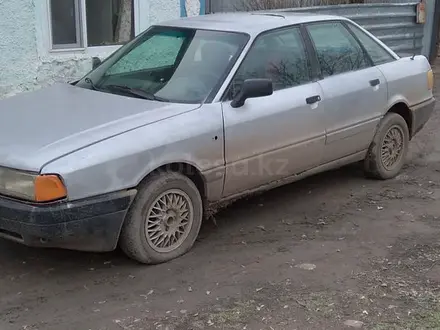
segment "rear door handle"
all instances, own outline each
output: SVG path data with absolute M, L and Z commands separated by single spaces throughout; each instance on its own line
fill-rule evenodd
M 369 82 L 372 87 L 374 87 L 380 84 L 380 80 L 378 79 L 373 79 L 375 80 L 370 80 L 370 82 Z
M 306 98 L 306 103 L 309 104 L 313 104 L 317 102 L 321 101 L 321 99 L 320 95 L 317 95 L 313 96 Z

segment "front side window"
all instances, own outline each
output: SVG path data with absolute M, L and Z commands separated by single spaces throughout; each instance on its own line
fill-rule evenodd
M 324 77 L 330 76 L 346 72 L 359 70 L 369 66 L 368 61 L 363 50 L 357 41 L 345 27 L 341 22 L 329 22 L 325 23 L 310 24 L 307 28 L 315 48 L 322 73 Z
M 310 73 L 308 59 L 299 28 L 296 27 L 268 33 L 258 37 L 237 72 L 232 83 L 230 97 L 233 98 L 239 91 L 244 80 L 254 78 L 267 78 L 272 80 L 273 84 L 274 90 L 279 90 L 299 85 L 310 81 Z
M 385 49 L 380 45 L 373 39 L 363 31 L 354 25 L 349 23 L 349 27 L 363 45 L 365 49 L 369 55 L 375 65 L 378 65 L 390 62 L 396 59 Z
M 88 46 L 95 46 L 116 45 L 125 43 L 134 37 L 134 0 L 50 0 L 50 13 L 52 40 L 52 48 L 57 49 L 76 48 Z M 80 10 L 85 6 L 85 11 Z M 85 12 L 85 17 L 81 14 Z
M 82 79 L 77 86 L 91 88 L 95 87 L 102 91 L 129 95 L 142 97 L 171 102 L 186 103 L 199 103 L 206 99 L 211 92 L 224 78 L 236 60 L 249 38 L 246 34 L 217 31 L 155 26 L 122 48 L 94 71 L 87 76 L 93 82 L 94 86 L 91 85 L 89 80 Z

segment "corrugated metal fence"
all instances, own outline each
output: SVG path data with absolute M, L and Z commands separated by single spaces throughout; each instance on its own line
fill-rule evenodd
M 206 13 L 226 12 L 248 10 L 253 6 L 252 10 L 264 9 L 283 8 L 309 7 L 316 6 L 337 5 L 354 3 L 353 1 L 347 0 L 205 0 L 206 8 Z M 370 4 L 375 3 L 402 3 L 415 2 L 418 0 L 363 0 L 362 3 Z
M 358 23 L 380 39 L 397 53 L 401 56 L 411 55 L 415 53 L 420 54 L 422 51 L 422 41 L 424 34 L 424 24 L 416 24 L 416 6 L 417 2 L 407 2 L 401 3 L 401 0 L 396 3 L 371 3 L 377 0 L 369 0 L 370 3 L 359 4 L 323 6 L 300 8 L 279 9 L 282 11 L 291 11 L 310 12 L 326 14 L 338 15 L 347 17 Z M 239 0 L 213 0 L 210 4 L 211 12 L 216 12 L 235 11 L 239 8 L 237 4 Z M 294 4 L 298 4 L 297 0 Z M 285 0 L 286 2 L 292 0 Z

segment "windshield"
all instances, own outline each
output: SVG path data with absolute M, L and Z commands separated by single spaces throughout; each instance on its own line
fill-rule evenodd
M 132 96 L 142 96 L 149 95 L 150 99 L 180 103 L 202 103 L 225 77 L 236 60 L 248 39 L 247 35 L 239 33 L 155 26 L 119 50 L 97 68 L 80 81 L 77 86 L 96 89 L 101 91 L 122 94 Z

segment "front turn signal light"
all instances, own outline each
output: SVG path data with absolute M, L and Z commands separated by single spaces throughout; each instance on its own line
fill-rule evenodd
M 56 175 L 40 175 L 35 178 L 34 192 L 35 190 L 35 202 L 48 202 L 58 200 L 67 197 L 67 190 L 64 184 L 60 178 Z
M 428 82 L 428 86 L 429 90 L 433 90 L 434 86 L 434 75 L 432 70 L 429 70 L 427 74 Z

